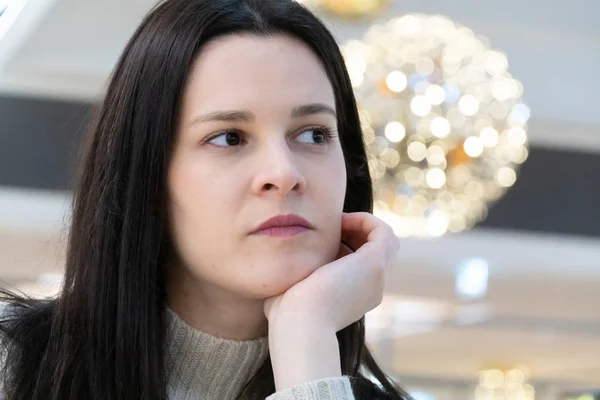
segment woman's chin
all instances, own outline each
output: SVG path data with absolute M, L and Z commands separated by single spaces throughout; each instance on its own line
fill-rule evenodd
M 253 273 L 247 278 L 245 288 L 252 291 L 252 297 L 262 298 L 266 298 L 278 295 L 283 293 L 296 284 L 307 278 L 316 270 L 325 263 L 313 259 L 311 263 L 308 259 L 303 262 L 297 262 L 298 260 L 289 259 L 278 262 L 271 262 L 266 264 L 262 273 Z

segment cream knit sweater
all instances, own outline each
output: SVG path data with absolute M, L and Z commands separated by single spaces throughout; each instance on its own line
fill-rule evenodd
M 168 400 L 233 400 L 238 392 L 268 356 L 268 338 L 245 341 L 238 341 L 222 339 L 197 330 L 188 325 L 175 314 L 171 309 L 167 308 L 167 317 L 169 341 L 166 361 L 168 385 Z M 348 377 L 338 377 L 310 382 L 278 392 L 268 397 L 267 400 L 355 400 Z
M 180 319 L 171 309 L 167 307 L 167 317 L 168 341 L 166 358 L 167 392 L 169 400 L 233 400 L 241 388 L 250 378 L 268 356 L 268 338 L 245 341 L 237 341 L 218 338 L 193 328 Z M 268 397 L 267 400 L 355 400 L 348 377 L 339 377 L 310 382 L 278 392 Z M 0 367 L 4 364 L 4 349 L 0 349 Z M 6 397 L 0 380 L 0 400 Z M 0 315 L 4 313 L 4 304 L 0 302 Z

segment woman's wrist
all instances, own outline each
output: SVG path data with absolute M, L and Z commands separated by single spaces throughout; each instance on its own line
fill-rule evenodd
M 306 318 L 294 318 L 290 316 L 269 323 L 269 347 L 276 387 L 278 391 L 311 381 L 328 378 L 341 376 L 341 371 L 339 347 L 335 330 L 322 323 Z

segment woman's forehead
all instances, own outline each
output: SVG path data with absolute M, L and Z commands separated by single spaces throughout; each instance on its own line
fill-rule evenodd
M 300 104 L 320 103 L 335 107 L 335 100 L 332 86 L 319 59 L 308 47 L 298 40 L 285 35 L 267 36 L 241 35 L 229 35 L 212 41 L 202 50 L 194 63 L 187 81 L 183 100 L 197 112 L 214 110 L 198 110 L 203 104 L 211 108 L 226 109 L 246 109 L 259 106 L 271 107 L 287 105 L 294 107 Z

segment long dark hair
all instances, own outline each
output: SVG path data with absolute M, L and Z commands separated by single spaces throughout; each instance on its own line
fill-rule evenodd
M 347 188 L 344 208 L 345 212 L 372 211 L 372 185 L 354 96 L 344 62 L 334 38 L 317 18 L 293 0 L 168 0 L 159 4 L 148 14 L 127 45 L 113 72 L 105 96 L 99 107 L 83 150 L 74 190 L 72 221 L 69 236 L 64 287 L 56 300 L 35 300 L 5 291 L 2 299 L 8 303 L 1 326 L 4 340 L 6 374 L 5 385 L 9 390 L 9 399 L 99 399 L 122 400 L 167 398 L 163 356 L 166 342 L 164 314 L 166 298 L 164 285 L 169 246 L 166 218 L 166 176 L 182 92 L 193 61 L 202 47 L 210 40 L 223 35 L 239 33 L 263 36 L 277 34 L 291 35 L 307 44 L 321 60 L 335 92 L 339 132 L 347 169 Z M 343 375 L 350 376 L 357 399 L 407 399 L 408 395 L 381 371 L 365 345 L 364 317 L 338 333 Z M 269 358 L 239 394 L 238 399 L 263 399 L 275 391 L 271 365 Z

